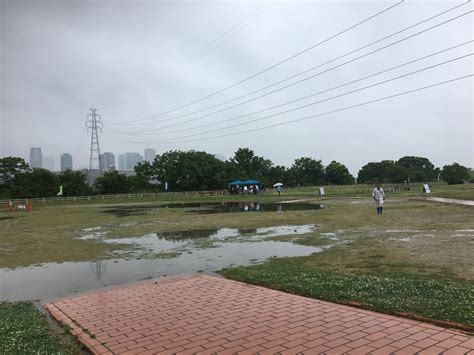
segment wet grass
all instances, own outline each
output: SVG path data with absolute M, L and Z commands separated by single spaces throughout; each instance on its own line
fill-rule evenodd
M 402 247 L 408 249 L 413 245 L 426 251 L 417 257 L 435 264 L 448 265 L 451 269 L 460 270 L 465 266 L 465 251 L 473 244 L 468 240 L 449 236 L 452 230 L 472 228 L 472 207 L 423 202 L 389 194 L 385 215 L 380 218 L 375 213 L 370 198 L 321 198 L 306 194 L 278 196 L 272 193 L 256 195 L 262 201 L 278 201 L 302 198 L 313 204 L 324 204 L 330 207 L 322 210 L 273 212 L 229 213 L 197 215 L 187 213 L 185 208 L 156 208 L 172 200 L 151 202 L 147 204 L 127 201 L 123 209 L 139 207 L 140 214 L 119 217 L 110 213 L 101 213 L 109 209 L 117 209 L 121 202 L 114 201 L 107 205 L 88 204 L 80 205 L 36 206 L 32 212 L 0 212 L 0 267 L 12 268 L 51 262 L 84 261 L 111 258 L 118 253 L 131 248 L 126 244 L 103 243 L 95 240 L 79 240 L 83 229 L 100 226 L 105 238 L 136 237 L 150 233 L 167 234 L 182 234 L 186 238 L 192 235 L 200 236 L 221 228 L 252 229 L 271 226 L 313 224 L 320 225 L 313 234 L 288 239 L 300 244 L 318 246 L 330 244 L 331 240 L 319 233 L 341 231 L 343 240 L 351 240 L 364 233 L 383 237 L 385 229 L 402 229 L 439 230 L 435 238 L 424 237 Z M 185 198 L 179 196 L 174 198 L 173 202 L 216 202 L 216 197 L 201 197 L 189 196 Z M 459 251 L 460 259 L 449 252 L 440 254 L 439 248 L 444 242 L 452 250 Z M 252 197 L 237 197 L 242 200 L 255 199 Z M 1 220 L 2 216 L 14 218 Z M 284 236 L 274 240 L 285 240 Z
M 114 217 L 99 214 L 97 210 L 89 208 L 71 209 L 57 207 L 39 208 L 29 212 L 1 212 L 15 218 L 7 220 L 0 221 L 0 267 L 6 267 L 11 268 L 51 262 L 84 261 L 95 260 L 110 251 L 124 249 L 122 245 L 113 244 L 107 245 L 91 240 L 81 240 L 77 239 L 79 231 L 85 228 L 110 223 Z
M 30 302 L 0 302 L 0 353 L 5 354 L 77 354 L 84 353 L 79 345 L 70 338 L 65 336 L 61 336 L 50 328 L 46 317 Z

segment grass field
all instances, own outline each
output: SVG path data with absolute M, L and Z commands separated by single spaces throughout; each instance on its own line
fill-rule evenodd
M 87 354 L 81 348 L 72 338 L 65 335 L 68 330 L 60 329 L 53 330 L 54 326 L 49 326 L 46 316 L 42 315 L 36 307 L 31 302 L 0 302 L 0 353 L 5 354 Z
M 252 228 L 285 225 L 314 224 L 318 226 L 314 232 L 295 239 L 289 235 L 273 238 L 307 245 L 322 245 L 337 244 L 323 252 L 306 257 L 275 259 L 259 265 L 224 270 L 223 274 L 227 277 L 313 297 L 340 302 L 357 302 L 371 309 L 387 312 L 404 312 L 436 319 L 458 322 L 474 325 L 474 262 L 474 207 L 424 201 L 421 191 L 389 192 L 383 216 L 377 216 L 369 193 L 360 187 L 331 187 L 324 198 L 315 195 L 313 190 L 287 190 L 279 197 L 273 192 L 252 196 L 161 196 L 156 198 L 104 200 L 100 201 L 36 203 L 32 212 L 0 212 L 0 267 L 12 268 L 49 262 L 82 261 L 116 257 L 124 246 L 77 239 L 86 228 L 101 228 L 108 238 L 132 237 L 157 232 L 222 228 Z M 224 201 L 237 200 L 282 201 L 303 200 L 329 207 L 320 210 L 252 213 L 190 214 L 182 209 L 168 208 L 154 208 L 166 202 Z M 433 188 L 435 196 L 474 200 L 474 184 L 456 186 L 438 185 Z M 131 212 L 120 215 L 106 212 L 118 208 Z

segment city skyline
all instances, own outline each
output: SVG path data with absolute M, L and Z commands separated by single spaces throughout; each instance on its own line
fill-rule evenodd
M 59 167 L 56 166 L 56 160 L 54 156 L 43 156 L 42 151 L 43 153 L 42 147 L 31 147 L 29 158 L 22 157 L 30 166 L 30 168 L 43 168 L 52 171 L 79 170 L 89 169 L 85 164 L 83 165 L 74 167 L 73 163 L 74 159 L 72 155 L 69 153 L 64 152 L 59 154 Z M 106 171 L 110 170 L 114 170 L 119 166 L 116 162 L 116 155 L 112 152 L 105 152 L 100 154 L 101 163 L 102 170 Z M 130 162 L 126 162 L 127 154 L 132 154 L 134 157 L 130 160 L 138 162 L 146 162 L 145 156 L 137 152 L 126 152 L 117 155 L 117 159 L 124 158 L 126 168 L 122 169 L 120 168 L 117 170 L 132 170 Z M 155 149 L 147 148 L 144 151 L 145 155 L 148 150 L 150 155 L 153 152 L 153 160 L 156 153 Z

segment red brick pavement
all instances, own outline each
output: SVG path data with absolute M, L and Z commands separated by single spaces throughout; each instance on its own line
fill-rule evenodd
M 298 354 L 415 354 L 474 354 L 474 338 L 460 332 L 445 329 L 426 323 L 293 295 L 282 292 L 206 275 L 152 281 L 121 288 L 86 294 L 44 305 L 57 320 L 71 327 L 72 331 L 94 354 L 253 354 Z

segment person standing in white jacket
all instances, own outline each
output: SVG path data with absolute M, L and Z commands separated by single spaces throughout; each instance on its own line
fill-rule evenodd
M 377 214 L 382 214 L 383 212 L 383 205 L 385 200 L 385 196 L 383 188 L 380 187 L 380 184 L 377 184 L 377 186 L 373 191 L 372 196 L 376 204 L 377 210 Z

